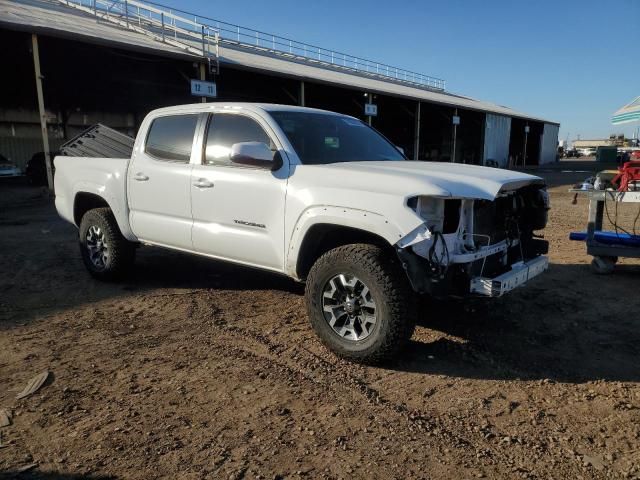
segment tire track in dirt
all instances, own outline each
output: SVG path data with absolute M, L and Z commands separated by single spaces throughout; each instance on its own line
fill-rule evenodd
M 405 405 L 386 398 L 355 373 L 349 370 L 362 370 L 368 367 L 357 366 L 328 355 L 332 360 L 309 350 L 303 346 L 292 346 L 274 341 L 272 336 L 265 335 L 255 330 L 222 322 L 215 325 L 219 329 L 211 334 L 216 335 L 215 342 L 241 355 L 249 354 L 265 363 L 268 368 L 275 366 L 291 375 L 299 375 L 307 381 L 333 392 L 336 397 L 344 396 L 342 390 L 346 388 L 360 397 L 366 404 L 376 407 L 384 412 L 385 417 L 400 420 L 406 425 L 400 432 L 396 432 L 396 438 L 411 438 L 420 435 L 422 441 L 431 449 L 449 453 L 456 450 L 458 461 L 461 454 L 476 466 L 480 465 L 485 469 L 501 465 L 511 466 L 510 472 L 524 478 L 535 478 L 534 474 L 524 467 L 517 457 L 495 447 L 492 443 L 485 441 L 496 436 L 489 425 L 471 425 L 472 430 L 484 437 L 484 441 L 469 440 L 469 419 L 461 419 L 457 422 L 433 416 L 421 409 L 410 409 Z M 525 439 L 516 438 L 507 440 L 513 449 L 521 446 L 523 450 L 529 448 Z M 234 339 L 227 343 L 219 335 L 220 331 Z M 247 345 L 247 338 L 253 341 L 253 349 Z M 228 347 L 242 342 L 242 347 Z M 205 305 L 208 300 L 199 298 Z M 437 442 L 432 441 L 432 437 L 437 437 Z M 538 447 L 544 449 L 544 445 Z

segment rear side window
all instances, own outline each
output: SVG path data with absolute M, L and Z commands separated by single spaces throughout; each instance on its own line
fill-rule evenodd
M 145 151 L 160 160 L 173 161 L 188 163 L 190 159 L 194 135 L 198 116 L 194 114 L 189 115 L 181 115 L 167 116 L 156 118 L 152 123 L 146 140 Z
M 229 157 L 232 145 L 236 143 L 247 142 L 260 142 L 264 143 L 274 150 L 275 148 L 269 137 L 259 124 L 252 119 L 243 115 L 235 114 L 213 114 L 210 119 L 207 134 L 205 148 L 205 164 L 227 165 L 231 163 Z

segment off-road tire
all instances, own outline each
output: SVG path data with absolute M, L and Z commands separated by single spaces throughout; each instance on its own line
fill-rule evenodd
M 135 244 L 126 240 L 121 233 L 114 216 L 110 208 L 96 208 L 86 212 L 81 220 L 79 228 L 79 245 L 82 258 L 85 265 L 90 274 L 95 278 L 106 281 L 112 281 L 122 278 L 134 263 L 135 255 Z M 108 246 L 108 258 L 103 268 L 99 268 L 91 261 L 87 241 L 87 235 L 92 226 L 100 229 Z
M 321 256 L 312 267 L 307 278 L 305 294 L 308 314 L 312 327 L 324 345 L 340 357 L 360 363 L 373 364 L 383 363 L 393 358 L 405 346 L 412 335 L 415 328 L 417 303 L 406 276 L 394 252 L 369 244 L 350 244 L 333 249 Z M 342 273 L 357 276 L 367 285 L 376 304 L 377 320 L 369 336 L 359 341 L 348 340 L 338 335 L 325 319 L 322 298 L 325 286 L 330 279 Z

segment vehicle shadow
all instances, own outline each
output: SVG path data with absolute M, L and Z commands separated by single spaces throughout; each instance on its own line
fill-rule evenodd
M 44 190 L 15 182 L 0 185 L 0 317 L 0 330 L 23 325 L 51 314 L 112 299 L 120 299 L 161 289 L 278 290 L 298 295 L 304 293 L 304 286 L 282 275 L 155 247 L 138 248 L 135 265 L 123 279 L 117 282 L 103 282 L 93 279 L 86 270 L 79 255 L 76 228 L 58 217 L 52 200 Z
M 304 292 L 304 285 L 285 276 L 270 272 L 154 247 L 144 247 L 139 249 L 135 264 L 123 278 L 115 282 L 106 282 L 94 279 L 89 275 L 81 261 L 75 239 L 65 241 L 60 252 L 45 255 L 56 255 L 28 262 L 27 268 L 18 268 L 18 279 L 2 278 L 0 282 L 0 293 L 5 297 L 0 304 L 0 329 L 24 324 L 50 314 L 111 299 L 118 300 L 131 296 L 148 294 L 158 290 L 177 290 L 181 291 L 196 290 L 250 290 L 254 291 L 275 290 L 302 296 Z
M 280 274 L 199 256 L 177 252 L 155 247 L 145 247 L 139 249 L 135 266 L 127 277 L 123 281 L 123 285 L 127 290 L 165 288 L 172 288 L 195 289 L 204 288 L 220 290 L 278 290 L 301 295 L 304 291 L 304 285 Z
M 535 280 L 526 288 L 512 292 L 501 299 L 458 302 L 424 302 L 415 338 L 436 337 L 433 341 L 412 340 L 405 355 L 395 364 L 388 367 L 394 370 L 468 378 L 499 379 L 551 380 L 574 383 L 601 379 L 611 381 L 640 381 L 640 322 L 637 286 L 640 279 L 640 265 L 618 265 L 613 275 L 604 277 L 593 274 L 586 265 L 553 265 L 546 275 Z M 422 336 L 421 327 L 433 332 Z

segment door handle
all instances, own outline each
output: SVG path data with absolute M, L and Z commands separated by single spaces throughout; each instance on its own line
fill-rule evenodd
M 214 187 L 214 183 L 211 182 L 203 178 L 199 178 L 198 180 L 193 183 L 194 186 L 200 188 L 210 188 Z
M 139 172 L 135 174 L 133 178 L 137 181 L 145 181 L 149 180 L 149 177 L 140 172 Z

